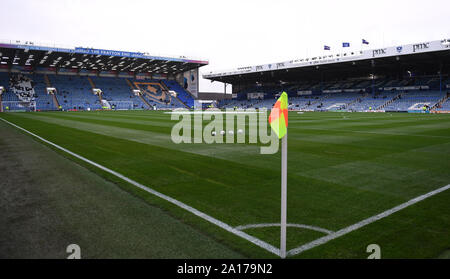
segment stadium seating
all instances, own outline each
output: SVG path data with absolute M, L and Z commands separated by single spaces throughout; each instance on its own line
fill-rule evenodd
M 166 85 L 169 90 L 174 90 L 177 94 L 178 99 L 180 99 L 187 107 L 192 108 L 194 107 L 194 99 L 191 94 L 186 91 L 178 82 L 171 80 L 163 80 L 162 82 Z
M 47 93 L 47 86 L 45 82 L 44 77 L 43 75 L 39 75 L 35 74 L 30 76 L 33 81 L 34 85 L 34 89 L 36 96 L 36 109 L 41 110 L 54 110 L 58 109 L 55 105 L 52 96 Z
M 172 89 L 166 88 L 166 84 L 161 81 L 157 80 L 134 80 L 133 83 L 141 89 L 146 89 L 142 97 L 153 107 L 160 109 L 165 109 L 186 108 L 179 99 L 169 94 L 168 90 Z M 177 89 L 177 95 L 182 90 L 180 85 Z M 139 85 L 139 83 L 144 83 L 144 85 Z M 173 81 L 174 83 L 178 84 L 177 82 Z M 183 92 L 187 94 L 189 93 Z
M 397 111 L 416 110 L 421 109 L 425 106 L 432 107 L 444 96 L 444 92 L 434 91 L 410 91 L 408 92 L 404 92 L 401 97 L 385 107 L 384 106 L 384 110 L 389 111 Z
M 436 110 L 441 111 L 450 111 L 450 99 L 448 99 L 442 103 L 441 106 L 436 109 Z
M 363 111 L 376 110 L 378 109 L 399 94 L 396 92 L 381 92 L 379 93 L 373 93 L 367 94 L 358 99 L 352 104 L 348 107 L 349 110 L 354 111 Z
M 102 98 L 108 101 L 113 108 L 118 109 L 143 109 L 147 108 L 146 104 L 141 101 L 141 99 L 134 95 L 124 78 L 102 77 L 91 77 L 96 87 L 102 90 Z
M 86 77 L 77 76 L 55 75 L 48 75 L 49 79 L 53 87 L 57 88 L 57 96 L 59 103 L 64 110 L 84 110 L 88 109 L 93 110 L 102 108 L 99 98 L 93 94 L 91 85 Z
M 441 83 L 441 76 L 420 76 L 416 77 L 397 78 L 381 77 L 373 80 L 365 78 L 348 80 L 335 80 L 323 82 L 313 82 L 301 81 L 284 86 L 279 85 L 257 86 L 253 85 L 236 92 L 241 100 L 225 100 L 218 103 L 220 108 L 229 108 L 270 107 L 276 95 L 285 90 L 289 96 L 289 109 L 300 110 L 310 110 L 329 111 L 338 110 L 361 111 L 379 110 L 396 111 L 402 111 L 422 109 L 424 105 L 431 108 L 442 102 L 438 110 L 446 110 L 449 101 L 443 101 L 450 78 L 443 78 Z M 264 100 L 243 100 L 248 93 L 264 93 Z M 297 94 L 310 94 L 305 96 Z
M 32 102 L 36 101 L 36 110 L 58 110 L 57 101 L 63 110 L 92 110 L 101 109 L 105 102 L 113 109 L 168 109 L 183 108 L 187 107 L 179 100 L 183 99 L 191 108 L 194 104 L 194 98 L 187 92 L 175 81 L 167 81 L 165 84 L 158 80 L 137 80 L 114 77 L 92 77 L 69 75 L 53 75 L 31 74 L 16 74 L 0 72 L 0 85 L 5 87 L 6 91 L 2 94 L 2 101 L 3 107 L 7 107 L 11 110 L 30 110 L 21 105 L 20 101 Z M 151 87 L 152 91 L 145 90 L 142 99 L 134 94 L 129 84 L 138 83 L 152 83 Z M 48 94 L 46 88 L 50 86 L 57 89 L 56 97 L 56 101 L 53 100 L 53 96 Z M 92 90 L 94 86 L 102 90 L 101 97 L 95 95 Z M 178 98 L 169 94 L 165 86 L 169 87 L 172 90 L 176 91 Z M 26 86 L 22 84 L 11 84 L 12 81 L 24 83 Z M 18 76 L 20 76 L 20 82 Z
M 348 105 L 349 104 L 356 101 L 357 99 L 361 97 L 359 93 L 338 93 L 340 94 L 332 93 L 334 94 L 329 94 L 327 98 L 321 101 L 317 106 L 317 108 L 327 110 L 333 110 L 346 109 Z
M 435 76 L 424 76 L 401 79 L 391 78 L 339 80 L 333 80 L 324 82 L 310 81 L 303 81 L 286 85 L 250 86 L 238 92 L 239 99 L 223 100 L 218 103 L 218 108 L 237 108 L 241 109 L 254 108 L 265 108 L 270 109 L 276 101 L 276 96 L 282 91 L 287 91 L 289 96 L 289 110 L 328 111 L 338 110 L 361 111 L 377 110 L 396 111 L 419 110 L 426 106 L 438 110 L 450 110 L 450 101 L 446 99 L 450 78 L 442 78 Z M 102 109 L 106 102 L 113 109 L 156 109 L 192 108 L 194 104 L 194 97 L 177 82 L 173 80 L 143 80 L 115 77 L 109 77 L 65 75 L 20 74 L 0 72 L 0 85 L 5 87 L 6 91 L 2 94 L 2 106 L 11 110 L 32 110 L 23 103 L 36 102 L 36 110 L 58 110 L 57 101 L 63 110 L 91 110 Z M 248 93 L 263 93 L 265 97 L 256 99 L 245 99 Z M 56 102 L 46 89 L 49 85 L 57 89 Z M 100 97 L 92 93 L 93 87 L 101 89 L 103 93 Z M 143 89 L 143 93 L 141 97 L 135 95 L 132 90 L 137 88 Z M 177 92 L 176 97 L 169 94 L 168 90 Z M 413 90 L 411 88 L 423 88 Z
M 35 93 L 32 87 L 32 82 L 29 78 L 24 75 L 13 74 L 9 75 L 8 73 L 0 73 L 0 83 L 6 90 L 2 95 L 2 105 L 4 110 L 28 110 L 33 109 L 29 106 L 30 102 L 35 102 Z

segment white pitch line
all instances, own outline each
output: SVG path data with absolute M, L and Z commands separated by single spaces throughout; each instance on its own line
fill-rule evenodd
M 331 234 L 335 232 L 329 230 L 314 226 L 307 225 L 303 224 L 294 224 L 290 223 L 286 225 L 288 226 L 286 227 L 291 227 L 307 229 L 316 231 L 321 232 L 325 234 Z M 240 230 L 244 230 L 252 228 L 256 228 L 273 227 L 280 226 L 280 223 L 264 223 L 260 224 L 253 224 L 243 225 L 235 227 L 235 229 Z
M 143 190 L 147 192 L 165 200 L 179 207 L 184 209 L 205 220 L 211 223 L 220 227 L 225 230 L 246 240 L 278 256 L 280 255 L 280 250 L 277 248 L 255 237 L 249 235 L 232 227 L 229 225 L 202 212 L 179 201 L 141 184 L 123 175 L 101 165 L 81 156 L 66 149 L 41 137 L 23 128 L 0 117 L 0 119 L 12 126 L 13 126 L 25 132 L 54 147 L 71 155 L 102 170 L 111 174 Z
M 320 238 L 296 248 L 292 249 L 287 252 L 287 255 L 296 255 L 313 248 L 326 243 L 334 239 L 338 238 L 342 236 L 365 226 L 376 221 L 386 217 L 405 208 L 446 190 L 450 189 L 450 184 L 410 200 L 409 201 L 390 209 L 379 214 L 368 218 L 364 220 L 340 230 L 336 232 Z

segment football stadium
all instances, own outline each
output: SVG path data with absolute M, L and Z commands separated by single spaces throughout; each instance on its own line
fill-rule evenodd
M 450 258 L 450 37 L 433 40 L 374 48 L 363 38 L 359 50 L 347 50 L 345 43 L 340 51 L 331 52 L 325 44 L 323 54 L 267 64 L 240 66 L 232 69 L 203 71 L 201 67 L 214 66 L 207 58 L 180 56 L 158 56 L 145 52 L 84 47 L 68 47 L 17 40 L 0 41 L 0 147 L 1 207 L 0 258 L 66 258 L 81 247 L 81 258 L 310 259 L 366 259 L 374 253 L 376 258 Z M 224 92 L 202 92 L 198 83 L 201 78 L 224 85 Z M 181 142 L 174 140 L 174 127 L 187 122 Z M 264 133 L 276 143 L 277 151 L 266 154 L 260 150 L 270 144 Z M 233 89 L 227 95 L 227 85 Z

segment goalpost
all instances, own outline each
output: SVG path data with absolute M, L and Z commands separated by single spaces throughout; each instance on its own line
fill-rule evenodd
M 134 103 L 131 101 L 108 101 L 111 106 L 113 110 L 130 110 L 134 109 Z
M 0 86 L 0 112 L 3 112 L 2 97 L 2 95 L 5 90 L 3 86 Z
M 2 108 L 3 112 L 11 112 L 30 111 L 36 111 L 36 102 L 34 101 L 27 102 L 21 101 L 2 101 Z

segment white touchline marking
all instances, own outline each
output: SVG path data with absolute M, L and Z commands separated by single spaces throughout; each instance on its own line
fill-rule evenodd
M 1 120 L 57 148 L 75 157 L 99 168 L 118 177 L 127 182 L 143 190 L 161 198 L 182 208 L 205 220 L 218 226 L 240 237 L 245 239 L 262 248 L 276 255 L 280 256 L 280 250 L 277 248 L 255 237 L 249 235 L 239 230 L 239 226 L 235 228 L 204 213 L 181 202 L 145 186 L 120 174 L 81 156 L 51 142 L 23 128 L 0 117 Z M 407 202 L 357 223 L 340 230 L 332 233 L 296 248 L 292 249 L 287 252 L 288 256 L 296 255 L 340 237 L 367 225 L 390 215 L 407 207 L 446 190 L 450 188 L 450 184 L 415 198 Z
M 314 226 L 307 225 L 301 224 L 294 224 L 290 223 L 286 225 L 288 226 L 286 227 L 293 227 L 307 229 L 316 231 L 321 232 L 325 234 L 330 234 L 334 233 L 333 231 Z M 244 230 L 252 228 L 277 227 L 281 226 L 280 225 L 280 223 L 263 223 L 261 224 L 253 224 L 243 225 L 235 227 L 235 229 L 240 230 Z
M 326 243 L 358 229 L 376 221 L 386 217 L 407 207 L 414 204 L 419 202 L 427 198 L 442 192 L 450 188 L 450 184 L 432 191 L 412 199 L 406 202 L 379 214 L 368 218 L 364 220 L 333 233 L 315 240 L 296 248 L 292 249 L 287 252 L 287 255 L 296 255 L 313 248 Z
M 116 172 L 81 156 L 66 149 L 43 138 L 23 128 L 0 117 L 0 119 L 12 126 L 13 126 L 37 138 L 42 141 L 79 159 L 115 176 L 145 191 L 161 198 L 179 207 L 184 209 L 205 220 L 224 229 L 225 230 L 247 240 L 256 245 L 278 256 L 280 255 L 279 249 L 255 237 L 249 235 L 232 227 L 229 225 L 202 212 L 179 201 L 175 199 L 154 190 Z

